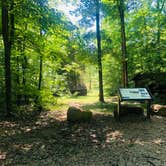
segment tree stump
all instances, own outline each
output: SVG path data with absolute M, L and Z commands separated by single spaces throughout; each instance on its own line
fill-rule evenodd
M 67 111 L 67 121 L 72 122 L 89 122 L 92 118 L 92 112 L 88 111 L 85 111 L 79 108 L 74 106 L 70 106 Z

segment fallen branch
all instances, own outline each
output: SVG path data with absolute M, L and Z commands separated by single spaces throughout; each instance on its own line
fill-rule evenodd
M 151 165 L 156 166 L 152 161 L 148 160 L 146 161 L 149 162 Z
M 146 158 L 149 159 L 153 159 L 160 160 L 160 159 L 152 156 L 142 155 Z

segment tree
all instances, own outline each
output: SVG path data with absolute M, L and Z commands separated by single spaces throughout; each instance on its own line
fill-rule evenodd
M 122 58 L 122 79 L 123 87 L 127 87 L 128 85 L 128 76 L 127 61 L 127 56 L 126 41 L 125 27 L 124 14 L 124 0 L 117 0 L 118 7 L 119 11 L 120 20 L 121 30 L 121 42 Z
M 11 57 L 11 51 L 14 38 L 14 4 L 14 0 L 10 1 L 6 0 L 8 1 L 1 1 L 2 3 L 2 31 L 4 46 L 5 64 L 5 87 L 6 101 L 5 99 L 6 107 L 6 116 L 10 116 L 11 112 L 11 63 L 10 65 Z
M 81 0 L 79 6 L 79 7 L 76 12 L 78 13 L 76 14 L 82 14 L 82 19 L 80 21 L 80 25 L 84 26 L 85 27 L 90 27 L 94 26 L 94 22 L 96 22 L 96 30 L 97 48 L 98 64 L 98 68 L 99 84 L 99 100 L 100 102 L 104 102 L 103 84 L 103 80 L 102 65 L 102 59 L 101 42 L 100 25 L 100 7 L 101 3 L 100 0 Z
M 99 80 L 99 101 L 104 102 L 103 87 L 103 80 L 102 65 L 102 57 L 101 46 L 101 42 L 100 27 L 100 0 L 96 0 L 96 30 L 97 40 L 98 56 L 98 64 Z
M 10 72 L 10 74 L 6 74 L 6 107 L 8 111 L 11 107 L 11 104 L 19 106 L 26 104 L 30 104 L 35 105 L 33 103 L 37 95 L 41 101 L 43 94 L 43 90 L 47 90 L 50 91 L 50 96 L 53 90 L 48 86 L 52 83 L 46 83 L 47 78 L 50 73 L 52 69 L 46 67 L 49 63 L 49 66 L 53 65 L 57 73 L 57 68 L 61 66 L 60 62 L 65 63 L 66 52 L 65 51 L 68 39 L 74 29 L 72 23 L 67 20 L 64 15 L 57 10 L 50 9 L 46 1 L 22 0 L 21 1 L 15 0 L 13 8 L 10 0 L 6 2 L 2 1 L 3 11 L 3 36 L 6 53 L 10 52 L 10 56 L 3 56 L 8 60 L 4 67 L 4 70 Z M 57 59 L 51 60 L 51 53 L 56 50 Z M 0 84 L 2 89 L 3 84 L 3 78 Z M 12 102 L 11 100 L 11 96 L 9 98 L 9 93 L 10 95 L 12 90 Z M 2 74 L 6 73 L 0 68 Z M 44 78 L 43 75 L 43 67 L 45 67 L 44 71 Z M 60 56 L 63 51 L 63 57 Z M 12 87 L 10 86 L 12 81 Z M 3 49 L 1 45 L 1 50 Z M 11 75 L 12 70 L 12 77 Z
M 156 42 L 157 46 L 157 53 L 156 57 L 157 55 L 160 59 L 160 62 L 162 60 L 161 55 L 161 48 L 160 44 L 161 40 L 161 29 L 162 25 L 161 27 L 162 18 L 161 20 L 162 14 L 162 13 L 166 0 L 161 1 L 159 0 L 157 2 L 156 9 L 157 7 L 157 44 Z M 160 71 L 160 67 L 158 70 Z
M 142 1 L 140 0 L 133 4 L 130 2 L 135 2 L 131 0 L 129 0 L 127 5 L 126 16 L 126 22 L 127 20 L 126 29 L 128 40 L 128 64 L 129 74 L 130 78 L 139 73 L 154 72 L 161 72 L 165 71 L 164 53 L 165 47 L 164 45 L 165 41 L 165 20 L 164 22 L 165 13 L 164 15 L 165 10 L 163 6 L 165 0 L 158 1 L 152 0 Z

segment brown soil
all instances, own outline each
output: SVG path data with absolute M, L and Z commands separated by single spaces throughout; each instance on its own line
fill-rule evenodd
M 52 166 L 166 166 L 166 118 L 164 117 L 153 116 L 149 121 L 134 115 L 125 117 L 123 117 L 121 122 L 116 122 L 112 115 L 108 113 L 93 112 L 93 120 L 89 123 L 81 123 L 71 124 L 66 121 L 66 111 L 54 111 L 50 112 L 44 112 L 30 120 L 9 121 L 3 120 L 0 121 L 0 165 L 5 166 L 9 165 L 14 166 L 45 166 L 43 165 Z

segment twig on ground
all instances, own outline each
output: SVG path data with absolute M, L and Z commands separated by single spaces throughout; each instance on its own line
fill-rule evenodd
M 152 161 L 148 160 L 146 161 L 149 162 L 151 165 L 156 166 Z
M 142 155 L 146 158 L 149 159 L 153 159 L 160 160 L 160 159 L 152 156 Z

